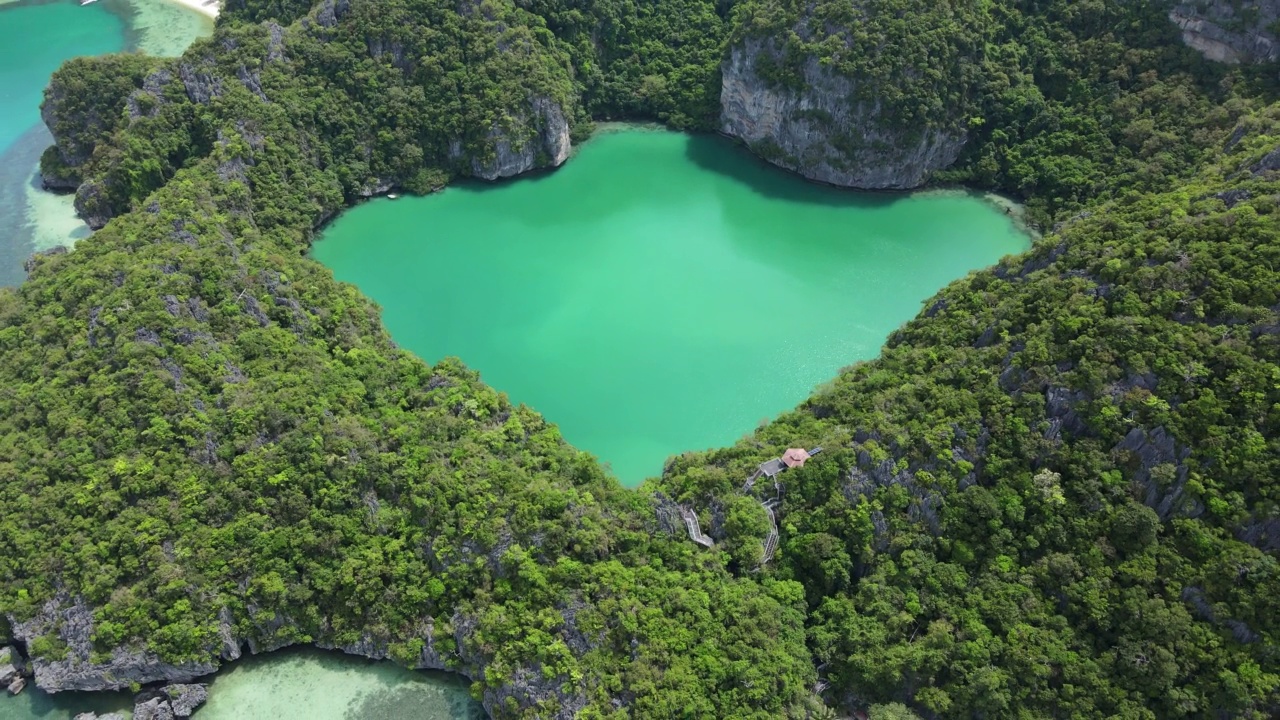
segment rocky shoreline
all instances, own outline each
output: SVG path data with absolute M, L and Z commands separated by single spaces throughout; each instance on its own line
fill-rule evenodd
M 10 657 L 18 693 L 30 682 L 39 690 L 52 694 L 67 691 L 96 692 L 145 688 L 137 697 L 134 717 L 146 720 L 168 720 L 187 716 L 179 713 L 202 704 L 208 696 L 206 686 L 195 682 L 220 672 L 224 664 L 240 659 L 246 649 L 254 656 L 290 647 L 305 645 L 378 661 L 392 661 L 389 641 L 366 635 L 352 643 L 341 643 L 322 637 L 306 642 L 278 639 L 289 634 L 289 621 L 283 617 L 257 626 L 257 638 L 238 635 L 229 612 L 220 614 L 219 646 L 210 648 L 206 660 L 170 664 L 142 647 L 117 647 L 101 662 L 102 653 L 93 653 L 93 611 L 81 601 L 61 594 L 45 604 L 36 617 L 20 622 L 10 617 L 13 646 L 4 648 L 10 655 L 0 654 L 0 679 L 6 675 L 5 657 Z M 427 617 L 415 633 L 423 642 L 422 651 L 408 669 L 454 672 L 471 681 L 485 677 L 486 658 L 467 649 L 469 644 L 464 641 L 476 627 L 476 620 L 458 613 L 451 620 L 453 641 L 460 650 L 448 657 L 436 648 L 434 621 Z M 487 688 L 479 699 L 489 716 L 509 698 L 529 707 L 554 698 L 560 711 L 549 718 L 569 720 L 588 703 L 586 697 L 566 695 L 559 681 L 546 679 L 536 666 L 511 678 L 501 687 Z M 31 657 L 24 651 L 35 639 L 52 635 L 67 647 L 61 658 Z M 93 715 L 76 720 L 93 720 Z M 110 714 L 96 718 L 109 720 Z

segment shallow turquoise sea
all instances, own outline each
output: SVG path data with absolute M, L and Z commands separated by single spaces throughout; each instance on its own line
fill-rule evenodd
M 22 264 L 32 252 L 60 245 L 69 245 L 88 234 L 88 228 L 75 218 L 70 196 L 41 192 L 36 174 L 39 155 L 53 141 L 40 120 L 39 104 L 51 74 L 67 59 L 128 50 L 166 56 L 179 54 L 195 39 L 212 32 L 212 20 L 165 0 L 103 0 L 83 7 L 75 0 L 0 0 L 0 286 L 17 284 L 23 279 Z

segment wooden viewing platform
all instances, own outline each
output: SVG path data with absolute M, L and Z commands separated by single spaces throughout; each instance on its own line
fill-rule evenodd
M 747 493 L 751 491 L 756 481 L 762 477 L 773 479 L 782 472 L 793 467 L 801 467 L 809 458 L 822 452 L 823 448 L 819 446 L 807 451 L 800 448 L 788 449 L 782 457 L 773 459 L 760 464 L 757 470 L 746 482 L 743 487 L 743 492 Z
M 774 480 L 775 488 L 780 494 L 781 486 L 775 477 L 785 470 L 796 467 L 802 467 L 809 458 L 822 452 L 823 448 L 819 446 L 809 450 L 801 448 L 789 448 L 782 456 L 760 464 L 755 472 L 745 483 L 742 489 L 743 494 L 750 493 L 756 481 L 763 476 Z M 780 534 L 774 509 L 780 504 L 780 499 L 774 498 L 766 501 L 760 501 L 768 516 L 770 527 L 768 533 L 763 541 L 763 554 L 758 571 L 775 556 L 780 544 Z M 714 546 L 714 541 L 702 532 L 696 512 L 681 504 L 679 510 L 684 522 L 690 539 L 703 547 L 710 548 Z

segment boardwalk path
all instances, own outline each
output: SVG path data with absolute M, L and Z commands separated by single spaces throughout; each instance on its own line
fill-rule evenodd
M 781 458 L 775 458 L 759 465 L 757 470 L 744 484 L 742 491 L 746 495 L 752 492 L 756 481 L 762 477 L 767 477 L 773 480 L 777 497 L 760 502 L 769 519 L 770 529 L 763 542 L 763 550 L 761 568 L 773 558 L 777 551 L 781 539 L 774 510 L 779 507 L 782 486 L 776 477 L 790 466 Z M 713 547 L 714 540 L 702 532 L 697 514 L 690 508 L 680 505 L 680 512 L 691 540 L 704 547 Z M 817 447 L 807 452 L 807 457 L 811 457 L 821 452 L 823 447 Z M 803 465 L 803 460 L 807 458 L 802 458 L 799 465 Z

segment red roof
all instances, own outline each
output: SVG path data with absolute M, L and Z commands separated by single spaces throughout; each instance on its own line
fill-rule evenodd
M 792 468 L 803 466 L 806 460 L 811 456 L 804 448 L 792 448 L 787 450 L 783 455 L 782 460 L 787 467 Z

